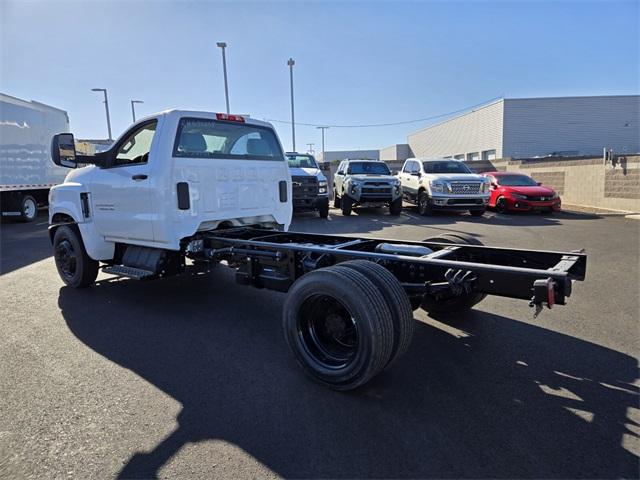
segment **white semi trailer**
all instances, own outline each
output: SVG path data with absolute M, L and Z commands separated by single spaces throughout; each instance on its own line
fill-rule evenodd
M 52 163 L 50 148 L 52 135 L 69 131 L 69 122 L 67 112 L 35 101 L 27 101 L 0 93 L 0 207 L 2 215 L 24 221 L 32 221 L 36 218 L 38 206 L 47 205 L 49 189 L 53 186 L 62 183 L 68 171 Z

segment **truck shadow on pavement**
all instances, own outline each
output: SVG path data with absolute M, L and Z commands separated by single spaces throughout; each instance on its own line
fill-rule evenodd
M 569 336 L 479 310 L 459 319 L 416 323 L 415 339 L 408 353 L 364 388 L 350 393 L 335 393 L 308 380 L 296 365 L 284 342 L 280 317 L 283 295 L 236 286 L 230 271 L 220 267 L 209 274 L 189 275 L 153 282 L 103 282 L 83 292 L 64 287 L 59 291 L 59 305 L 70 330 L 78 339 L 105 358 L 131 370 L 182 404 L 177 429 L 150 451 L 133 452 L 120 472 L 102 472 L 122 478 L 149 478 L 158 476 L 161 468 L 187 444 L 216 438 L 236 445 L 277 474 L 289 478 L 331 477 L 336 478 L 484 478 L 589 478 L 638 477 L 638 458 L 622 446 L 623 436 L 635 441 L 638 424 L 627 418 L 627 409 L 638 407 L 637 362 L 630 356 Z M 212 465 L 226 459 L 208 458 Z

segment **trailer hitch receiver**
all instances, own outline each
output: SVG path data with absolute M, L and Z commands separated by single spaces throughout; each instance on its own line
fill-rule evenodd
M 534 285 L 534 294 L 528 306 L 535 308 L 534 314 L 534 318 L 537 318 L 545 305 L 550 309 L 551 309 L 556 302 L 555 291 L 555 282 L 552 278 L 535 280 Z

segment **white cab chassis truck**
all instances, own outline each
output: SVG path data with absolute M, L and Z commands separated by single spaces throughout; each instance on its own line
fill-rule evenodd
M 283 326 L 286 340 L 301 368 L 313 379 L 335 390 L 350 390 L 365 384 L 407 350 L 413 335 L 413 309 L 422 308 L 431 313 L 456 314 L 469 309 L 490 294 L 527 300 L 537 313 L 544 307 L 565 303 L 574 280 L 584 280 L 587 256 L 583 251 L 563 252 L 520 250 L 484 246 L 473 237 L 456 232 L 416 242 L 289 232 L 292 210 L 291 180 L 285 155 L 272 125 L 242 116 L 188 111 L 168 111 L 142 119 L 127 130 L 108 151 L 90 157 L 76 155 L 72 133 L 55 135 L 52 140 L 52 162 L 72 169 L 63 184 L 50 189 L 50 235 L 59 276 L 70 288 L 93 286 L 99 271 L 136 280 L 158 279 L 211 264 L 222 263 L 235 270 L 237 283 L 287 292 L 283 310 Z
M 2 216 L 26 222 L 35 221 L 39 205 L 46 205 L 50 188 L 62 182 L 68 172 L 50 161 L 51 155 L 50 148 L 52 136 L 57 133 L 69 131 L 69 120 L 65 111 L 34 101 L 27 101 L 0 93 L 0 203 Z

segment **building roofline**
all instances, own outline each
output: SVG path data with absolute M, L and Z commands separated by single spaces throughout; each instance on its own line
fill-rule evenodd
M 0 100 L 9 100 L 16 101 L 23 104 L 52 110 L 63 113 L 68 116 L 67 111 L 44 103 L 33 100 L 27 100 L 0 92 Z
M 491 101 L 487 103 L 473 108 L 467 111 L 430 125 L 419 130 L 413 132 L 407 135 L 407 138 L 414 135 L 437 126 L 444 124 L 458 118 L 460 118 L 470 114 L 501 102 L 505 102 L 505 98 L 499 98 L 499 99 Z
M 558 96 L 536 97 L 520 97 L 508 98 L 504 97 L 487 103 L 451 117 L 410 133 L 407 136 L 407 138 L 427 130 L 465 116 L 471 114 L 500 102 L 517 101 L 540 100 L 581 99 L 608 98 L 640 98 L 640 94 L 628 94 L 626 95 L 592 95 L 570 96 Z

